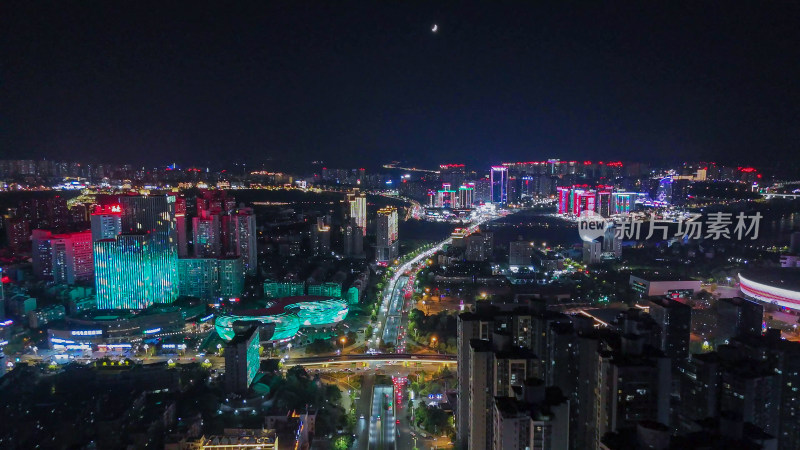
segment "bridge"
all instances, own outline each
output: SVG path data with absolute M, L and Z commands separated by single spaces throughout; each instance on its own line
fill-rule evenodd
M 298 358 L 291 358 L 284 361 L 284 366 L 310 366 L 324 364 L 342 364 L 365 363 L 383 363 L 387 364 L 405 362 L 414 362 L 430 364 L 453 364 L 457 363 L 457 358 L 455 355 L 441 354 L 431 354 L 388 353 L 384 354 L 336 355 Z
M 761 194 L 765 199 L 778 198 L 791 198 L 793 199 L 800 198 L 800 194 L 787 194 L 767 193 L 763 193 Z

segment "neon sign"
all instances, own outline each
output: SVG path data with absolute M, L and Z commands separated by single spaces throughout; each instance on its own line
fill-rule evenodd
M 160 328 L 155 328 L 146 330 L 145 329 L 144 334 L 153 334 L 158 333 L 163 329 L 159 327 Z
M 71 330 L 71 335 L 76 336 L 95 336 L 100 335 L 104 332 L 101 330 L 73 330 L 72 332 Z

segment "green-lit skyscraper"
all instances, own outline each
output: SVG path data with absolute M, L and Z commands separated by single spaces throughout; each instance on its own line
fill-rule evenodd
M 177 243 L 175 209 L 175 196 L 167 196 L 123 196 L 119 198 L 122 214 L 122 233 L 115 238 L 94 241 L 95 282 L 99 309 L 142 309 L 154 303 L 170 303 L 178 296 Z

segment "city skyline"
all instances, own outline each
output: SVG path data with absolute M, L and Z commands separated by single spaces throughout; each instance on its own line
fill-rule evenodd
M 800 2 L 512 2 L 466 0 L 458 2 L 181 2 L 15 2 L 3 8 L 0 134 L 0 447 L 197 450 L 256 448 L 275 450 L 615 450 L 800 449 L 800 110 Z

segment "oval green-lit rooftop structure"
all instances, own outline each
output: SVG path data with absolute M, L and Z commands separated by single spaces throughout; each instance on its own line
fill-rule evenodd
M 231 340 L 234 336 L 234 322 L 258 321 L 264 324 L 274 324 L 274 331 L 268 341 L 272 342 L 293 338 L 302 327 L 314 327 L 330 325 L 340 322 L 347 316 L 349 310 L 346 300 L 322 296 L 295 296 L 272 300 L 269 307 L 260 309 L 235 311 L 230 313 L 219 315 L 216 319 L 215 328 L 220 337 L 226 340 Z

